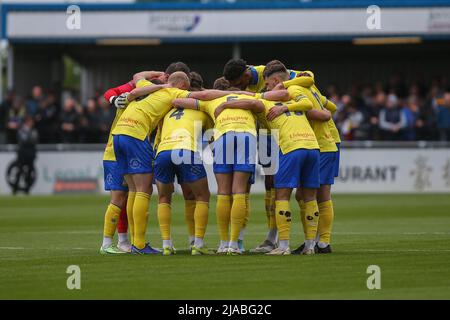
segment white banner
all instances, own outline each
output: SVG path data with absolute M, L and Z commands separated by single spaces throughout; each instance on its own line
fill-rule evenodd
M 336 193 L 412 193 L 423 192 L 450 193 L 450 149 L 343 149 L 341 156 L 341 166 L 340 175 L 333 189 Z M 36 162 L 37 180 L 32 190 L 32 194 L 52 194 L 56 180 L 67 179 L 79 180 L 86 179 L 97 179 L 101 191 L 103 186 L 102 151 L 94 152 L 40 152 Z M 0 156 L 0 176 L 5 176 L 8 165 L 16 158 L 14 153 L 2 152 Z M 253 193 L 264 193 L 264 178 L 259 167 L 255 184 L 252 188 Z M 210 188 L 213 194 L 218 189 L 213 175 L 211 166 L 207 166 Z M 6 177 L 0 180 L 0 194 L 11 194 Z
M 163 10 L 123 11 L 82 11 L 73 16 L 63 11 L 31 11 L 27 12 L 13 11 L 7 14 L 6 35 L 9 39 L 31 38 L 52 38 L 67 39 L 90 38 L 98 39 L 105 38 L 191 38 L 220 37 L 224 38 L 249 37 L 264 37 L 283 36 L 290 37 L 339 36 L 421 35 L 450 34 L 450 7 L 442 8 L 381 8 L 380 14 L 372 11 L 367 12 L 366 8 L 330 9 L 291 9 L 269 10 L 208 10 L 190 11 L 186 10 L 172 11 Z
M 382 193 L 399 192 L 403 193 L 422 192 L 450 192 L 450 149 L 344 149 L 341 154 L 341 160 L 340 175 L 333 188 L 336 192 L 349 193 Z

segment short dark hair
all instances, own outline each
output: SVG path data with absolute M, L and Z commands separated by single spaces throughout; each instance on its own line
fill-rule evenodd
M 203 80 L 202 76 L 198 73 L 194 71 L 190 72 L 189 74 L 191 89 L 191 91 L 198 90 L 196 91 L 203 90 Z
M 263 73 L 263 77 L 266 78 L 270 77 L 271 76 L 276 73 L 281 73 L 279 72 L 287 73 L 287 68 L 280 62 L 276 60 L 269 62 L 266 66 Z
M 172 63 L 166 68 L 165 73 L 170 75 L 171 74 L 175 72 L 180 71 L 186 73 L 188 76 L 190 72 L 190 69 L 186 63 L 178 61 L 179 62 L 174 62 Z
M 247 63 L 245 60 L 241 59 L 231 59 L 225 64 L 223 72 L 223 76 L 224 76 L 226 80 L 231 81 L 238 80 L 236 79 L 240 78 L 247 69 Z
M 213 89 L 219 90 L 223 90 L 225 91 L 229 89 L 230 85 L 229 81 L 224 78 L 226 77 L 221 77 L 217 79 L 216 79 L 213 85 Z

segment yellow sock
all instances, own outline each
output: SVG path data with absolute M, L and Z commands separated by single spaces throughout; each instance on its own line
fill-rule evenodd
M 195 233 L 195 225 L 194 214 L 196 207 L 196 201 L 194 200 L 185 200 L 185 221 L 187 225 L 188 229 L 189 236 L 190 236 L 194 237 Z
M 130 238 L 132 245 L 134 242 L 134 226 L 133 211 L 135 196 L 136 196 L 136 192 L 130 192 L 132 191 L 128 192 L 127 207 L 127 214 L 128 226 L 130 230 Z
M 136 192 L 133 209 L 134 229 L 134 245 L 139 249 L 145 248 L 145 236 L 147 227 L 149 203 L 150 199 L 150 195 L 146 193 L 142 192 Z
M 300 219 L 302 224 L 303 230 L 306 239 L 306 230 L 305 213 L 305 202 L 303 200 L 299 200 L 298 202 L 300 210 Z
M 106 237 L 113 238 L 114 236 L 118 221 L 121 210 L 122 209 L 115 205 L 110 203 L 107 208 L 104 219 L 104 237 Z
M 290 236 L 291 218 L 291 213 L 289 204 L 289 200 L 276 200 L 275 203 L 275 210 L 276 222 L 278 233 L 279 240 L 289 240 Z
M 331 239 L 331 233 L 333 224 L 334 216 L 334 212 L 332 200 L 327 200 L 329 201 L 322 202 L 318 204 L 319 208 L 319 216 L 320 218 L 318 224 L 318 229 L 317 231 L 320 237 L 319 241 L 325 243 L 329 244 Z
M 171 238 L 170 225 L 171 227 L 171 205 L 167 203 L 159 203 L 158 205 L 157 212 L 158 220 L 161 234 L 162 240 L 170 240 Z
M 246 212 L 243 225 L 242 228 L 245 228 L 248 224 L 249 219 L 250 215 L 250 197 L 249 193 L 247 193 L 245 194 L 246 208 Z
M 217 217 L 217 225 L 219 230 L 220 240 L 223 241 L 229 241 L 229 229 L 231 209 L 231 195 L 217 195 L 216 211 Z
M 271 190 L 266 190 L 265 197 L 265 208 L 267 220 L 267 225 L 270 230 L 271 222 L 271 213 L 272 209 L 271 194 Z
M 209 202 L 197 201 L 196 204 L 194 216 L 195 222 L 195 237 L 198 238 L 204 238 L 208 222 L 209 206 Z
M 319 217 L 319 210 L 318 205 L 316 200 L 312 200 L 314 201 L 309 201 L 304 203 L 305 207 L 305 240 L 315 240 L 315 239 L 317 232 Z
M 239 237 L 240 231 L 244 224 L 246 213 L 246 194 L 233 194 L 233 201 L 231 209 L 231 223 L 230 242 L 237 242 Z
M 275 213 L 275 189 L 271 189 L 270 194 L 270 202 L 269 221 L 269 229 L 276 229 L 277 227 Z

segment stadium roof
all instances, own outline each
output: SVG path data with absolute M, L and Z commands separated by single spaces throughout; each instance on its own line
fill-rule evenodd
M 77 31 L 65 29 L 68 3 L 53 4 L 2 4 L 1 9 L 1 38 L 13 41 L 30 42 L 93 42 L 114 39 L 151 39 L 152 43 L 169 42 L 218 42 L 288 40 L 346 40 L 358 37 L 378 37 L 382 36 L 397 37 L 422 37 L 430 39 L 441 39 L 450 37 L 450 0 L 387 0 L 375 1 L 382 9 L 382 27 L 378 29 L 368 29 L 366 22 L 370 13 L 365 9 L 373 4 L 374 0 L 324 0 L 302 1 L 251 1 L 247 0 L 230 3 L 222 1 L 210 1 L 206 3 L 199 1 L 181 1 L 122 3 L 107 4 L 101 3 L 83 3 L 79 5 L 82 15 L 83 27 Z M 121 23 L 111 24 L 113 20 Z

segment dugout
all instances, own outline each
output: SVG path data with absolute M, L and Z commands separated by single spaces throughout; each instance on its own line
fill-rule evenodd
M 7 61 L 3 68 L 6 73 L 6 87 L 24 95 L 36 83 L 48 88 L 62 89 L 65 76 L 64 59 L 68 57 L 80 67 L 80 84 L 78 93 L 83 101 L 97 90 L 127 81 L 134 72 L 146 69 L 162 70 L 173 60 L 183 60 L 203 75 L 207 85 L 211 85 L 215 78 L 219 76 L 226 61 L 233 57 L 242 57 L 252 64 L 263 64 L 274 58 L 282 60 L 288 67 L 313 70 L 319 77 L 321 87 L 334 82 L 344 89 L 356 82 L 387 81 L 390 74 L 399 73 L 412 80 L 418 77 L 426 81 L 437 75 L 450 74 L 450 1 L 435 0 L 379 1 L 381 7 L 368 9 L 371 1 L 329 1 L 266 3 L 207 4 L 191 3 L 85 4 L 69 8 L 67 4 L 31 5 L 2 4 L 1 22 L 2 51 L 7 54 Z

